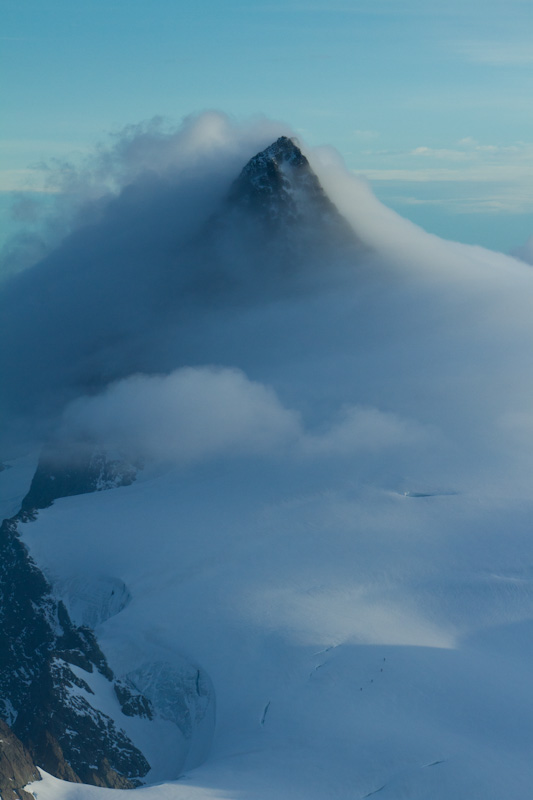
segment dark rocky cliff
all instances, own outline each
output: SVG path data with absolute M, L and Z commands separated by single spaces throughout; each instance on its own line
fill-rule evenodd
M 354 234 L 324 191 L 308 160 L 302 153 L 295 141 L 283 135 L 275 142 L 252 158 L 245 166 L 230 190 L 228 200 L 230 204 L 250 210 L 268 226 L 278 225 L 291 226 L 301 224 L 309 228 L 318 223 L 322 234 L 326 233 L 327 229 L 333 227 L 338 235 L 355 239 Z
M 26 749 L 34 763 L 59 778 L 109 787 L 131 788 L 139 784 L 150 767 L 144 756 L 107 715 L 91 702 L 92 691 L 82 676 L 96 670 L 111 683 L 115 678 L 89 627 L 74 626 L 63 603 L 55 599 L 48 583 L 29 555 L 19 536 L 19 527 L 34 520 L 39 507 L 47 506 L 58 497 L 94 490 L 103 465 L 98 459 L 99 471 L 90 458 L 84 475 L 80 463 L 63 471 L 51 465 L 45 456 L 38 468 L 31 488 L 23 503 L 23 509 L 16 517 L 4 521 L 0 529 L 0 716 Z M 120 685 L 116 695 L 129 714 L 147 715 L 148 700 L 131 697 L 127 687 Z M 10 760 L 4 759 L 0 764 L 0 781 L 9 780 Z M 127 473 L 126 482 L 131 482 L 131 473 Z
M 32 800 L 32 796 L 22 788 L 31 782 L 40 780 L 40 775 L 28 750 L 4 722 L 0 720 L 0 797 L 4 800 Z

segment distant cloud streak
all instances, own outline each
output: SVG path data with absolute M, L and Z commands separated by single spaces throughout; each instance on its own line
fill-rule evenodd
M 500 67 L 521 67 L 533 65 L 533 53 L 530 41 L 512 42 L 471 40 L 458 43 L 455 46 L 460 55 L 467 60 L 477 64 Z

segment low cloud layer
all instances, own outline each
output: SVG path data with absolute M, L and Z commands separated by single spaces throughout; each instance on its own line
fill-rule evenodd
M 523 245 L 515 250 L 513 254 L 518 258 L 531 265 L 533 265 L 533 236 L 531 236 Z
M 181 368 L 165 376 L 135 375 L 111 385 L 100 395 L 76 399 L 64 412 L 60 436 L 70 443 L 91 444 L 126 455 L 135 460 L 162 461 L 184 465 L 220 457 L 273 456 L 277 459 L 320 458 L 351 456 L 398 447 L 406 448 L 430 442 L 435 438 L 434 433 L 413 422 L 373 408 L 346 407 L 317 430 L 305 430 L 299 411 L 284 407 L 272 388 L 248 379 L 241 370 L 219 367 Z
M 401 447 L 408 448 L 414 445 L 425 444 L 435 438 L 435 433 L 410 420 L 403 419 L 395 414 L 382 412 L 375 408 L 365 408 L 354 406 L 349 406 L 342 409 L 338 417 L 323 431 L 310 433 L 302 438 L 301 447 L 304 453 L 313 456 L 343 456 L 382 450 L 393 447 Z
M 100 396 L 80 398 L 68 407 L 64 415 L 62 434 L 69 440 L 93 441 L 110 449 L 117 449 L 136 458 L 168 461 L 185 464 L 220 456 L 267 454 L 284 449 L 300 437 L 300 420 L 296 412 L 283 408 L 272 389 L 248 380 L 239 370 L 209 367 L 179 369 L 166 376 L 149 376 L 136 375 L 112 385 Z

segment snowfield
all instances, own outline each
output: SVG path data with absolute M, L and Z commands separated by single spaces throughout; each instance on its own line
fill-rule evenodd
M 91 622 L 115 676 L 132 681 L 159 712 L 156 728 L 125 716 L 98 675 L 79 674 L 152 765 L 147 785 L 134 791 L 140 800 L 359 800 L 379 795 L 381 800 L 529 800 L 533 784 L 533 369 L 533 273 L 528 265 L 504 255 L 442 241 L 421 231 L 381 206 L 364 185 L 352 181 L 324 150 L 311 158 L 323 186 L 367 248 L 359 263 L 326 264 L 324 284 L 234 305 L 188 317 L 180 345 L 186 359 L 171 369 L 129 375 L 70 404 L 62 417 L 62 433 L 89 436 L 145 462 L 132 485 L 61 499 L 21 526 L 24 543 L 78 623 Z M 46 775 L 30 787 L 37 800 L 117 800 L 124 792 L 66 783 Z M 32 476 L 21 461 L 19 494 L 22 498 Z
M 478 798 L 528 797 L 531 776 L 533 556 L 530 503 L 509 504 L 484 492 L 414 498 L 380 487 L 346 485 L 290 498 L 242 468 L 207 474 L 143 477 L 131 487 L 62 500 L 25 527 L 25 541 L 48 575 L 119 575 L 133 595 L 129 606 L 97 627 L 98 638 L 118 676 L 155 662 L 199 664 L 208 674 L 216 691 L 217 720 L 209 759 L 176 782 L 137 790 L 142 798 L 364 798 L 377 791 L 389 798 Z M 48 779 L 32 788 L 38 799 L 116 796 L 116 791 L 81 787 Z M 156 748 L 166 752 L 166 769 L 173 769 L 168 737 L 162 732 Z M 138 747 L 145 742 L 127 729 Z

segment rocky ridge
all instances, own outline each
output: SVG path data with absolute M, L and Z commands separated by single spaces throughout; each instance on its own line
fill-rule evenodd
M 150 768 L 144 756 L 107 714 L 89 699 L 93 692 L 80 674 L 97 671 L 109 681 L 114 682 L 114 676 L 90 628 L 73 624 L 65 605 L 54 596 L 50 585 L 30 557 L 20 538 L 20 526 L 34 520 L 39 509 L 51 504 L 57 497 L 95 490 L 103 464 L 101 459 L 91 459 L 84 479 L 80 463 L 63 473 L 57 468 L 52 469 L 46 456 L 41 461 L 20 513 L 3 523 L 0 529 L 0 715 L 36 764 L 57 777 L 72 781 L 119 788 L 131 788 L 139 784 Z M 122 683 L 115 693 L 128 714 L 145 714 L 150 705 L 144 697 L 141 701 Z M 0 776 L 6 779 L 7 761 Z
M 4 800 L 32 800 L 33 796 L 26 792 L 23 787 L 29 783 L 40 779 L 40 775 L 28 750 L 9 728 L 7 724 L 0 720 L 0 797 Z

